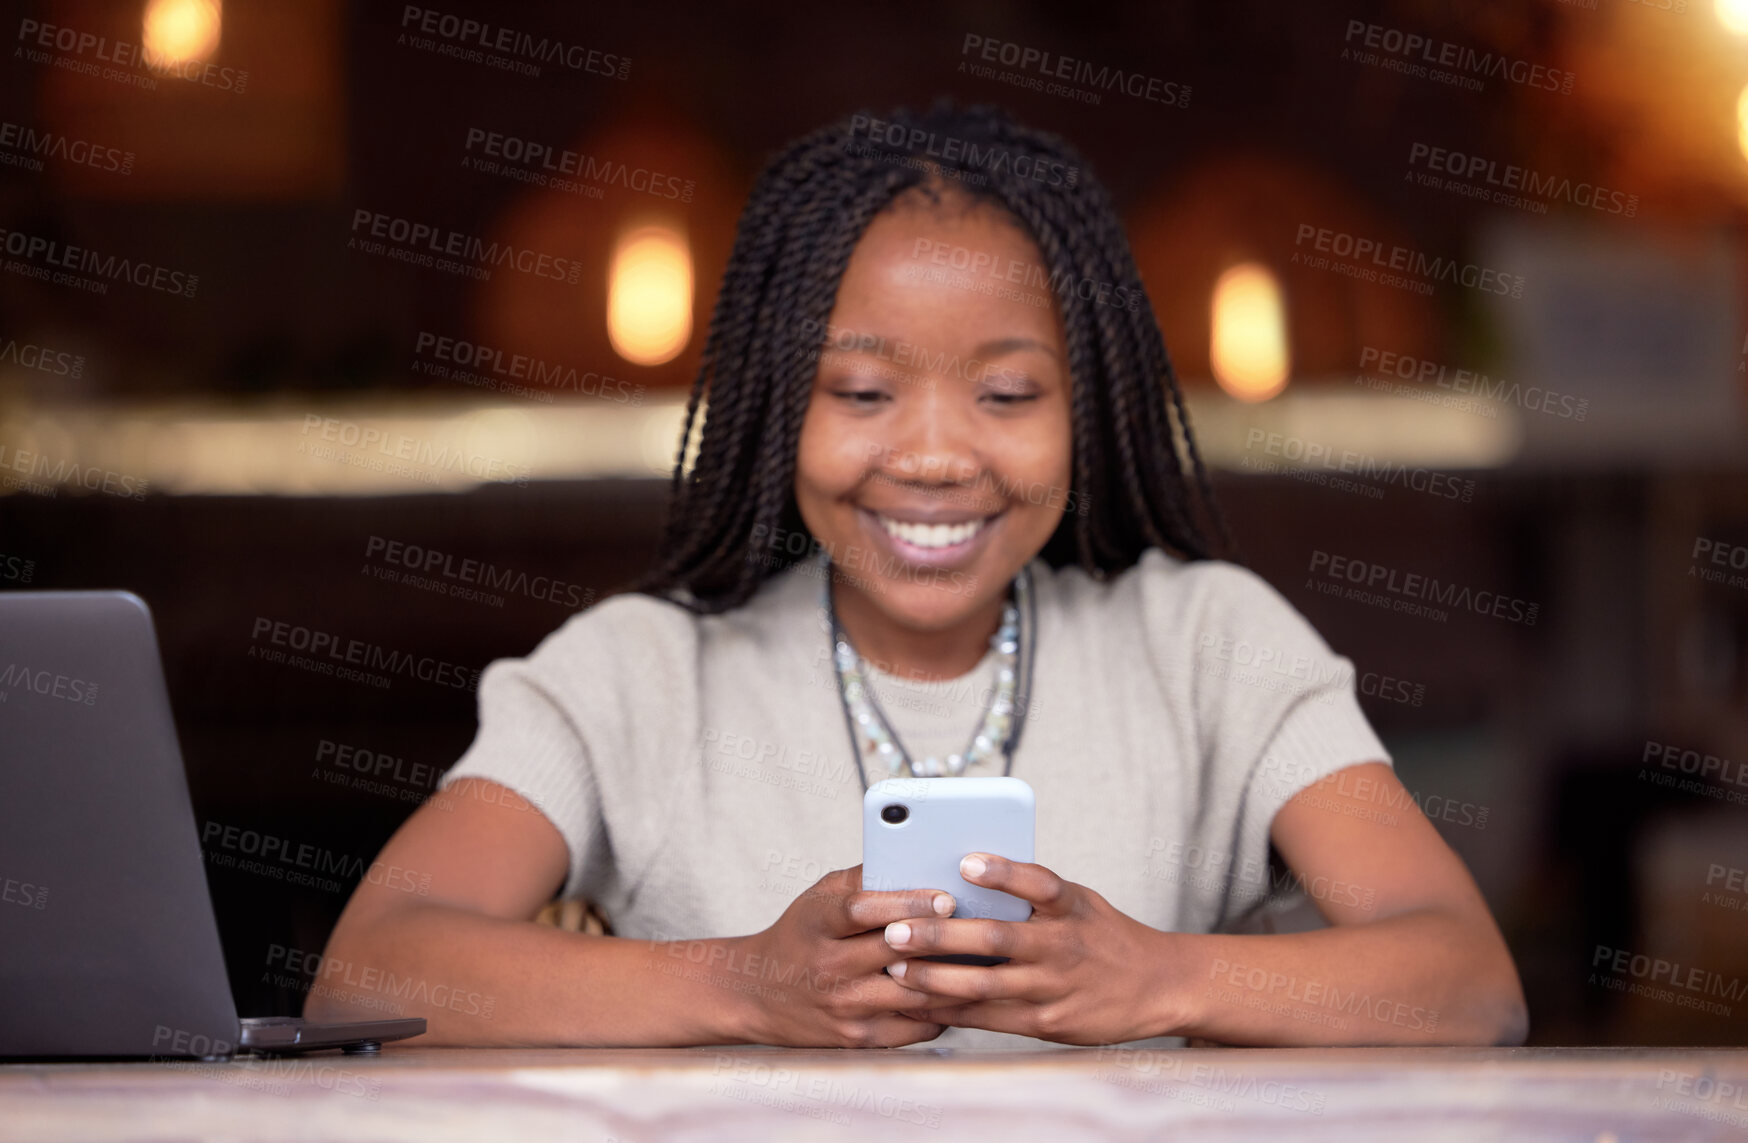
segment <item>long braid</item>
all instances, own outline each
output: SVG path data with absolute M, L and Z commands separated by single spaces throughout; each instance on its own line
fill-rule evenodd
M 734 371 L 741 365 L 738 360 L 721 360 L 725 349 L 725 332 L 736 308 L 730 304 L 719 304 L 713 312 L 699 369 L 689 400 L 671 487 L 672 494 L 678 495 L 692 427 L 708 382 L 719 369 Z M 739 230 L 719 295 L 725 300 L 756 295 L 759 291 L 753 279 L 753 268 L 763 264 L 765 251 L 779 218 L 772 214 L 766 227 L 744 226 Z M 751 196 L 755 200 L 774 195 L 773 183 L 783 190 L 783 168 L 774 166 L 761 177 Z
M 781 396 L 776 408 L 776 462 L 766 467 L 766 480 L 759 491 L 755 523 L 769 529 L 759 534 L 785 536 L 798 529 L 799 513 L 791 515 L 795 457 L 818 360 L 817 346 L 796 336 L 786 348 L 786 360 L 779 364 L 777 388 Z M 870 189 L 855 179 L 845 180 L 844 197 L 832 203 L 828 214 L 841 221 L 825 244 L 818 248 L 799 287 L 800 295 L 817 308 L 817 316 L 806 319 L 823 325 L 835 303 L 837 288 L 862 231 L 904 186 L 913 181 L 890 173 Z M 758 561 L 758 552 L 749 549 L 747 563 L 750 568 Z M 757 577 L 745 585 L 748 593 L 757 588 Z
M 1170 550 L 1187 559 L 1207 558 L 1216 550 L 1201 521 L 1211 521 L 1223 552 L 1235 549 L 1192 434 L 1182 393 L 1110 198 L 1076 152 L 1056 136 L 1019 125 L 998 109 L 942 104 L 922 114 L 896 110 L 883 120 L 904 130 L 905 145 L 856 135 L 850 120 L 813 132 L 774 157 L 758 180 L 743 212 L 688 404 L 671 486 L 670 510 L 656 567 L 634 587 L 707 613 L 738 607 L 771 575 L 800 558 L 793 545 L 769 543 L 804 531 L 793 493 L 797 449 L 823 341 L 841 279 L 857 242 L 875 216 L 912 187 L 933 195 L 948 186 L 1003 208 L 1035 241 L 1059 303 L 1071 378 L 1072 483 L 1066 516 L 1042 553 L 1053 564 L 1075 563 L 1100 578 L 1132 565 L 1149 546 Z M 1082 282 L 1135 291 L 1137 308 L 1104 304 L 1080 295 Z M 1013 156 L 1078 174 L 1069 186 L 1017 173 Z M 700 434 L 691 474 L 683 473 L 694 427 Z M 959 140 L 946 151 L 922 144 L 939 138 Z
M 1131 306 L 1092 307 L 1101 328 L 1109 331 L 1114 360 L 1111 365 L 1114 436 L 1122 453 L 1124 481 L 1147 543 L 1198 558 L 1208 554 L 1190 507 L 1191 500 L 1176 453 L 1158 379 L 1164 368 L 1163 343 L 1120 226 L 1109 225 L 1115 213 L 1102 198 L 1102 188 L 1071 202 L 1093 217 L 1086 220 L 1089 228 L 1096 226 L 1111 231 L 1103 235 L 1107 261 L 1099 274 L 1110 273 L 1111 280 L 1127 282 L 1137 301 Z M 1169 523 L 1163 537 L 1157 524 L 1162 509 Z M 1165 449 L 1145 447 L 1147 441 L 1164 441 Z
M 836 290 L 822 298 L 816 268 L 818 251 L 811 246 L 821 219 L 836 213 L 841 197 L 851 190 L 842 176 L 823 172 L 821 177 L 836 183 L 832 193 L 816 195 L 797 212 L 791 237 L 795 245 L 786 249 L 772 278 L 760 312 L 759 361 L 773 397 L 765 410 L 763 439 L 777 441 L 771 462 L 763 466 L 751 505 L 752 523 L 765 536 L 775 534 L 792 484 L 796 446 L 812 373 L 806 349 L 793 326 L 798 316 L 809 321 L 808 308 L 829 310 Z M 759 584 L 760 551 L 750 543 L 744 551 L 731 598 L 743 602 Z
M 722 510 L 753 462 L 745 447 L 752 403 L 761 395 L 761 387 L 746 379 L 758 377 L 756 361 L 761 348 L 759 312 L 765 309 L 769 280 L 789 219 L 782 207 L 812 173 L 818 133 L 796 143 L 768 167 L 755 186 L 743 215 L 711 325 L 715 345 L 708 342 L 688 407 L 687 423 L 676 462 L 668 524 L 661 550 L 666 558 L 637 587 L 647 591 L 655 583 L 686 587 L 680 573 L 689 567 L 692 576 L 707 567 L 719 575 L 716 565 L 745 543 Z M 682 485 L 681 476 L 689 433 L 699 400 L 708 385 L 710 400 L 708 419 L 690 481 Z
M 1165 376 L 1171 395 L 1177 418 L 1193 468 L 1199 490 L 1216 529 L 1222 550 L 1229 559 L 1236 561 L 1241 558 L 1237 543 L 1230 530 L 1228 522 L 1214 495 L 1212 484 L 1194 437 L 1178 380 L 1168 357 L 1165 366 Z
M 1096 375 L 1092 360 L 1096 328 L 1079 317 L 1074 307 L 1080 302 L 1071 292 L 1062 301 L 1065 335 L 1074 387 L 1075 420 L 1086 447 L 1077 447 L 1076 482 L 1086 496 L 1102 500 L 1109 495 L 1108 469 L 1102 462 L 1102 443 L 1109 439 L 1115 421 L 1107 396 L 1099 388 L 1082 380 Z M 1075 281 L 1073 256 L 1063 248 L 1066 218 L 1051 218 L 1064 208 L 1054 197 L 1036 201 L 1030 196 L 1012 201 L 1011 207 L 1036 235 L 1047 266 L 1059 274 L 1063 266 L 1071 267 L 1067 281 Z M 1082 567 L 1102 567 L 1108 560 L 1119 559 L 1127 546 L 1123 538 L 1110 532 L 1117 519 L 1108 513 L 1094 513 L 1080 523 L 1081 559 Z M 1109 376 L 1110 356 L 1101 354 Z
M 1063 299 L 1064 312 L 1076 307 L 1084 313 L 1100 336 L 1107 375 L 1114 381 L 1109 388 L 1113 438 L 1118 448 L 1124 491 L 1144 542 L 1195 556 L 1204 555 L 1197 529 L 1185 510 L 1182 466 L 1162 463 L 1166 453 L 1137 446 L 1138 438 L 1172 441 L 1158 385 L 1134 382 L 1158 376 L 1164 358 L 1149 352 L 1149 341 L 1138 326 L 1150 326 L 1153 344 L 1163 345 L 1149 309 L 1091 305 L 1071 289 Z M 1047 196 L 1042 203 L 1047 215 L 1068 215 L 1057 224 L 1070 236 L 1096 235 L 1099 240 L 1074 242 L 1065 281 L 1129 282 L 1139 301 L 1144 300 L 1121 227 L 1111 225 L 1114 214 L 1100 187 L 1090 185 L 1074 196 Z M 1174 525 L 1162 535 L 1155 498 Z M 1116 328 L 1119 319 L 1127 316 L 1129 338 Z M 1127 537 L 1117 543 L 1118 551 L 1127 550 L 1135 541 Z M 1053 269 L 1064 268 L 1045 251 Z

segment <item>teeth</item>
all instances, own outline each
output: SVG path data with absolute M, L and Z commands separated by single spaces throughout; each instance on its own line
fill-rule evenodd
M 892 536 L 909 544 L 923 548 L 942 548 L 964 543 L 977 533 L 987 521 L 980 519 L 957 524 L 915 524 L 895 520 L 877 514 L 876 518 L 884 529 Z

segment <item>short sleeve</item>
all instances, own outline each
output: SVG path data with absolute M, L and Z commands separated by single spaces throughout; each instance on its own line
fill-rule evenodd
M 623 903 L 623 891 L 636 872 L 617 865 L 642 859 L 652 844 L 639 809 L 661 804 L 663 775 L 650 770 L 648 759 L 674 757 L 679 727 L 687 725 L 684 710 L 694 704 L 697 636 L 691 617 L 677 604 L 627 592 L 605 600 L 566 621 L 525 658 L 494 661 L 482 675 L 479 691 L 479 728 L 472 744 L 443 780 L 444 786 L 466 777 L 486 778 L 512 790 L 553 823 L 569 848 L 570 871 L 561 895 L 584 898 L 600 908 Z
M 517 797 L 503 799 L 506 805 L 544 815 L 563 836 L 569 855 L 569 871 L 561 896 L 589 898 L 600 886 L 585 883 L 605 868 L 605 833 L 591 751 L 584 737 L 541 678 L 540 650 L 528 658 L 495 660 L 482 675 L 479 690 L 479 726 L 472 744 L 440 782 L 445 788 L 465 778 L 485 779 L 507 788 Z
M 1226 873 L 1223 890 L 1183 904 L 1202 932 L 1228 925 L 1268 897 L 1271 887 L 1269 834 L 1276 814 L 1293 796 L 1334 772 L 1360 763 L 1393 761 L 1358 704 L 1353 663 L 1334 652 L 1313 627 L 1272 585 L 1250 570 L 1218 560 L 1181 563 L 1153 550 L 1144 557 L 1143 600 L 1156 667 L 1164 686 L 1189 689 L 1198 755 L 1190 764 L 1198 798 L 1191 829 L 1192 842 L 1216 858 Z

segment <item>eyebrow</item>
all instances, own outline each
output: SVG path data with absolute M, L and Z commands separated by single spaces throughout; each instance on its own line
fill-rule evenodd
M 1037 339 L 1029 337 L 1007 337 L 986 342 L 976 347 L 974 354 L 980 357 L 991 357 L 1001 355 L 1021 349 L 1036 349 L 1056 358 L 1060 361 L 1061 357 L 1054 348 Z
M 975 347 L 971 356 L 978 358 L 986 358 L 998 356 L 1024 349 L 1036 349 L 1062 361 L 1061 355 L 1050 345 L 1032 337 L 1018 336 L 993 339 Z M 903 343 L 910 344 L 906 339 L 875 333 L 876 345 L 853 345 L 846 347 L 837 346 L 828 339 L 822 346 L 828 351 L 842 353 L 856 353 L 880 355 L 877 346 Z

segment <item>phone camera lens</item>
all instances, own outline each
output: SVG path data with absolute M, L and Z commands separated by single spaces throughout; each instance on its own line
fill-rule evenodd
M 889 804 L 882 808 L 881 816 L 884 821 L 891 824 L 899 824 L 908 819 L 908 808 L 900 804 Z

